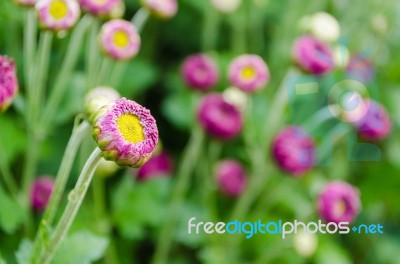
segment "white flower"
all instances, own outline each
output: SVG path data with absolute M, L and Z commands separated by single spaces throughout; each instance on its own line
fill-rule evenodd
M 317 239 L 316 235 L 311 233 L 300 233 L 296 234 L 293 241 L 296 252 L 300 255 L 304 257 L 308 257 L 312 255 L 313 255 L 316 250 L 318 242 Z
M 242 1 L 240 0 L 211 0 L 211 5 L 219 11 L 225 13 L 231 13 L 237 10 L 237 9 L 240 5 Z
M 337 41 L 340 36 L 340 26 L 336 18 L 329 14 L 325 12 L 318 12 L 313 15 L 305 17 L 301 19 L 300 24 L 301 28 L 306 31 L 311 33 L 315 37 L 322 41 L 327 42 L 333 42 Z

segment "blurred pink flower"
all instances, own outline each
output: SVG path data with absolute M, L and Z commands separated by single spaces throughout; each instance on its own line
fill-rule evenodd
M 378 139 L 382 139 L 388 136 L 391 130 L 391 122 L 387 112 L 383 106 L 377 102 L 373 100 L 366 100 L 367 109 L 365 115 L 361 119 L 354 123 L 360 135 L 367 139 L 372 139 L 370 140 Z
M 298 38 L 293 47 L 292 54 L 295 62 L 305 71 L 314 74 L 321 74 L 325 73 L 329 71 L 334 67 L 333 56 L 329 46 L 313 37 L 308 35 Z
M 99 39 L 102 50 L 109 56 L 117 60 L 127 60 L 133 58 L 139 52 L 141 41 L 140 37 L 136 29 L 132 23 L 119 19 L 114 19 L 104 24 L 101 29 Z
M 79 0 L 81 6 L 83 10 L 94 15 L 102 17 L 107 17 L 114 18 L 121 17 L 123 14 L 125 8 L 124 1 L 122 0 L 100 0 L 102 1 L 96 0 Z
M 44 28 L 56 31 L 67 30 L 74 26 L 78 20 L 80 15 L 80 8 L 78 2 L 75 0 L 38 0 L 35 7 L 37 11 L 40 23 Z
M 241 114 L 239 109 L 233 105 L 229 103 L 224 100 L 222 94 L 213 93 L 204 96 L 199 105 L 197 112 L 197 116 L 200 123 L 204 130 L 210 135 L 217 138 L 222 140 L 229 139 L 236 137 L 242 130 L 243 122 Z
M 231 197 L 236 197 L 240 195 L 244 190 L 247 184 L 247 177 L 245 169 L 243 168 L 241 164 L 234 160 L 227 159 L 219 162 L 216 169 L 216 176 L 218 185 L 222 192 Z
M 359 81 L 363 83 L 368 83 L 373 80 L 374 74 L 374 69 L 372 64 L 371 61 L 361 55 L 356 55 L 358 56 L 352 56 L 346 68 L 346 71 L 349 77 L 352 79 Z
M 359 212 L 361 208 L 359 193 L 353 186 L 345 182 L 341 181 L 333 181 L 327 185 L 319 196 L 317 203 L 318 211 L 321 217 L 327 222 L 333 222 L 337 223 L 342 222 L 347 222 L 351 223 L 355 219 Z
M 31 204 L 32 208 L 38 211 L 40 211 L 44 210 L 47 205 L 49 199 L 54 187 L 54 180 L 52 177 L 48 176 L 41 176 L 35 180 L 31 187 Z
M 160 176 L 165 176 L 171 174 L 171 173 L 173 169 L 173 165 L 172 161 L 170 157 L 166 152 L 161 152 L 163 153 L 156 154 L 151 157 L 149 161 L 145 163 L 142 167 L 138 169 L 137 174 L 137 178 L 140 180 L 148 180 L 155 177 Z
M 295 126 L 289 126 L 284 129 L 278 133 L 274 140 L 272 144 L 272 150 L 273 156 L 278 166 L 284 171 L 296 176 L 299 176 L 310 170 L 315 163 L 315 148 L 313 140 L 299 127 Z
M 188 86 L 196 90 L 207 90 L 215 86 L 219 78 L 219 74 L 218 67 L 216 63 L 213 58 L 205 54 L 195 54 L 186 58 L 182 66 L 182 76 L 187 86 Z
M 8 108 L 12 101 L 15 97 L 18 91 L 18 82 L 16 74 L 16 69 L 14 61 L 6 56 L 0 56 L 0 112 L 4 111 Z
M 270 76 L 269 70 L 267 65 L 261 57 L 257 55 L 251 54 L 245 54 L 236 58 L 231 62 L 229 66 L 228 73 L 229 82 L 234 86 L 246 92 L 253 92 L 262 88 L 269 82 Z
M 152 13 L 156 16 L 163 19 L 167 19 L 172 17 L 176 14 L 178 9 L 178 5 L 176 0 L 141 0 L 143 6 L 145 7 Z

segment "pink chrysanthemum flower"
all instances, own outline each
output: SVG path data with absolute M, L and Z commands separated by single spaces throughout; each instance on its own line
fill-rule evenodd
M 253 92 L 260 89 L 266 85 L 270 79 L 270 75 L 269 70 L 267 65 L 261 57 L 257 55 L 250 54 L 246 54 L 238 57 L 233 60 L 230 64 L 228 72 L 228 77 L 231 84 L 242 90 L 246 92 Z
M 163 19 L 167 19 L 172 17 L 176 14 L 178 9 L 178 5 L 176 0 L 141 0 L 143 6 L 147 8 L 150 12 L 154 14 L 154 15 Z
M 188 86 L 196 90 L 207 90 L 215 86 L 218 81 L 219 75 L 218 67 L 216 63 L 213 58 L 205 54 L 195 54 L 186 58 L 182 66 L 182 76 L 187 86 Z
M 219 139 L 223 140 L 230 139 L 235 137 L 241 132 L 243 124 L 242 116 L 240 110 L 235 106 L 225 101 L 222 94 L 215 93 L 204 96 L 199 105 L 197 112 L 197 116 L 200 123 L 204 130 L 210 135 Z
M 117 18 L 122 16 L 125 9 L 125 6 L 123 0 L 79 0 L 81 6 L 83 10 L 96 16 L 103 17 Z
M 273 142 L 272 147 L 272 153 L 275 160 L 277 164 L 282 170 L 291 174 L 295 176 L 300 176 L 311 169 L 315 162 L 315 146 L 313 141 L 300 127 L 294 126 L 289 126 L 278 133 Z
M 321 193 L 318 198 L 317 205 L 320 216 L 327 222 L 333 222 L 337 223 L 342 222 L 347 222 L 351 223 L 359 213 L 361 206 L 358 190 L 351 185 L 345 182 L 339 181 L 335 181 L 328 184 Z
M 229 196 L 234 197 L 239 196 L 244 190 L 247 184 L 247 179 L 246 172 L 242 165 L 236 161 L 227 159 L 222 161 L 217 165 L 216 172 L 217 181 L 218 185 L 222 192 Z
M 30 198 L 32 208 L 38 211 L 40 211 L 44 210 L 47 205 L 49 199 L 54 187 L 54 180 L 52 177 L 48 176 L 42 176 L 35 180 L 31 188 Z
M 15 3 L 21 6 L 25 6 L 30 7 L 34 6 L 36 2 L 36 0 L 14 0 Z
M 118 99 L 121 98 L 120 94 L 114 89 L 110 87 L 96 87 L 88 92 L 85 98 L 85 112 L 86 116 L 91 123 L 93 122 L 93 118 L 96 112 L 102 107 L 108 104 L 113 102 Z
M 163 176 L 168 175 L 172 172 L 173 168 L 173 164 L 171 159 L 169 155 L 165 152 L 161 152 L 163 153 L 157 154 L 152 156 L 149 161 L 140 168 L 137 172 L 137 179 L 143 181 L 148 180 L 159 176 Z
M 295 43 L 293 47 L 292 54 L 294 61 L 305 71 L 314 74 L 322 74 L 332 70 L 334 65 L 333 60 L 333 56 L 329 46 L 313 37 L 308 35 L 306 35 L 299 38 Z
M 105 159 L 114 161 L 121 166 L 140 167 L 150 158 L 158 143 L 158 131 L 156 122 L 149 110 L 133 101 L 122 98 L 101 108 L 96 114 L 94 121 L 94 125 L 93 136 L 99 147 L 102 151 L 102 155 Z
M 6 56 L 0 56 L 0 112 L 5 111 L 11 103 L 17 93 L 18 89 L 18 82 L 16 74 L 16 69 L 14 61 Z
M 139 35 L 136 29 L 132 23 L 119 19 L 115 19 L 106 23 L 102 26 L 99 39 L 102 50 L 109 56 L 117 60 L 127 60 L 133 58 L 138 52 L 140 48 L 141 40 Z
M 80 15 L 80 8 L 78 2 L 75 0 L 38 0 L 36 4 L 36 8 L 41 25 L 45 28 L 56 31 L 67 30 L 74 26 L 78 20 Z

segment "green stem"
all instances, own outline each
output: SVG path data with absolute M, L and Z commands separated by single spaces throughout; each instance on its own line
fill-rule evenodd
M 78 126 L 74 128 L 71 136 L 68 143 L 58 172 L 55 180 L 54 189 L 50 198 L 42 219 L 40 225 L 39 229 L 36 235 L 33 252 L 33 261 L 35 261 L 40 253 L 40 246 L 45 238 L 42 236 L 43 232 L 46 232 L 52 225 L 66 185 L 72 166 L 74 160 L 79 146 L 80 146 L 82 140 L 90 131 L 90 125 L 85 121 Z
M 68 198 L 68 203 L 55 229 L 47 246 L 42 244 L 42 248 L 43 250 L 39 258 L 38 263 L 43 264 L 49 264 L 69 230 L 73 222 L 83 200 L 86 194 L 88 188 L 93 177 L 94 172 L 101 158 L 101 153 L 100 149 L 96 148 L 91 155 L 87 161 L 83 169 L 73 190 L 69 193 Z
M 196 126 L 192 132 L 191 138 L 183 154 L 183 159 L 181 160 L 177 175 L 177 181 L 174 188 L 168 210 L 168 214 L 161 230 L 157 245 L 155 254 L 152 263 L 157 264 L 167 263 L 168 254 L 171 247 L 172 240 L 172 236 L 175 230 L 175 226 L 179 216 L 183 198 L 185 197 L 190 181 L 190 177 L 192 173 L 194 165 L 196 164 L 201 153 L 204 135 L 200 127 Z
M 54 85 L 51 93 L 46 105 L 45 106 L 43 115 L 42 122 L 46 128 L 48 124 L 51 124 L 57 109 L 66 91 L 67 85 L 69 84 L 73 70 L 77 62 L 80 53 L 84 35 L 92 19 L 86 14 L 80 21 L 73 32 L 70 39 L 66 53 L 64 57 L 63 62 L 61 68 L 56 77 Z
M 203 52 L 209 51 L 215 49 L 217 45 L 219 28 L 220 22 L 219 13 L 213 8 L 206 8 L 204 11 L 203 19 L 204 19 L 203 25 L 202 48 Z
M 107 57 L 103 57 L 101 62 L 99 71 L 98 72 L 95 84 L 95 86 L 102 86 L 108 84 L 108 83 L 110 79 L 110 73 L 112 70 L 114 62 L 109 58 Z
M 86 52 L 87 55 L 86 60 L 86 68 L 87 82 L 86 89 L 88 90 L 92 89 L 95 84 L 96 73 L 98 62 L 98 58 L 99 56 L 97 40 L 99 28 L 99 21 L 95 18 L 94 18 L 91 25 L 90 26 L 87 43 Z
M 49 66 L 49 61 L 51 53 L 51 47 L 53 36 L 53 32 L 49 31 L 43 31 L 41 34 L 39 44 L 36 63 L 38 68 L 35 74 L 36 80 L 33 93 L 34 96 L 32 108 L 33 114 L 34 129 L 36 134 L 38 132 L 37 129 L 38 128 L 37 121 L 39 117 L 39 113 L 43 102 L 44 93 L 48 74 Z
M 35 56 L 36 44 L 37 24 L 36 17 L 36 13 L 34 9 L 28 9 L 26 14 L 26 18 L 24 30 L 24 70 L 26 93 L 30 95 L 32 92 L 31 86 L 32 88 L 33 73 L 35 66 L 34 60 Z
M 131 19 L 131 22 L 136 28 L 139 33 L 142 32 L 143 29 L 146 23 L 150 16 L 150 15 L 149 11 L 145 8 L 140 8 Z

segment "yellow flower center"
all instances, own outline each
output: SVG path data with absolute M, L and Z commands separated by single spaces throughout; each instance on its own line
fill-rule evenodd
M 342 200 L 335 202 L 334 210 L 334 214 L 337 216 L 341 216 L 345 213 L 346 209 L 346 203 Z
M 49 12 L 52 17 L 58 20 L 62 19 L 66 17 L 68 13 L 68 7 L 66 3 L 62 0 L 53 0 L 49 7 Z
M 255 71 L 254 67 L 250 66 L 247 66 L 243 68 L 241 74 L 243 78 L 247 80 L 253 78 L 256 74 L 256 69 Z
M 135 144 L 139 143 L 145 139 L 143 128 L 138 117 L 134 115 L 130 114 L 124 114 L 120 116 L 116 122 L 118 127 L 119 131 L 125 140 L 131 143 Z
M 128 34 L 124 31 L 123 30 L 119 30 L 114 34 L 113 41 L 115 45 L 121 48 L 125 48 L 129 43 L 129 38 Z

